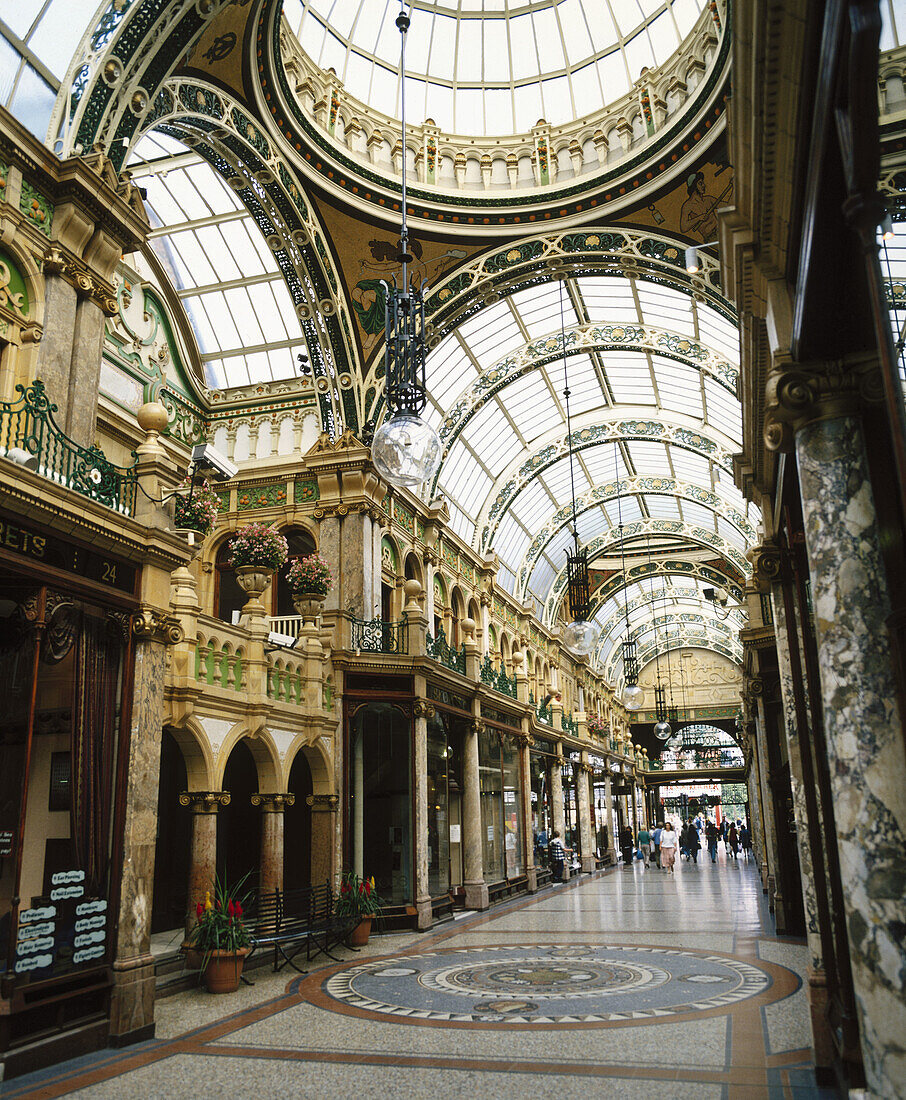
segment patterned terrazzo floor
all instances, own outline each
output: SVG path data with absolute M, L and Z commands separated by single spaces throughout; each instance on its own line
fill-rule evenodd
M 256 970 L 255 985 L 223 999 L 192 990 L 157 1003 L 157 1039 L 122 1051 L 110 1050 L 8 1082 L 1 1088 L 4 1100 L 64 1096 L 177 1098 L 249 1093 L 257 1100 L 292 1097 L 497 1097 L 528 1088 L 534 1097 L 703 1098 L 816 1098 L 830 1095 L 816 1088 L 810 1062 L 808 1016 L 801 976 L 806 957 L 802 943 L 774 938 L 753 864 L 681 864 L 674 876 L 641 867 L 588 876 L 480 914 L 468 914 L 429 933 L 376 936 L 363 952 L 299 978 Z

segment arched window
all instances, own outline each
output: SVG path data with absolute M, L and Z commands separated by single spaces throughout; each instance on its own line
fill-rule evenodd
M 276 617 L 293 616 L 296 612 L 291 590 L 285 580 L 285 576 L 291 562 L 295 558 L 308 556 L 316 550 L 314 539 L 308 531 L 302 528 L 287 528 L 281 532 L 287 539 L 289 554 L 287 562 L 276 574 L 272 583 L 272 615 Z
M 229 549 L 229 540 L 225 540 L 218 550 L 215 567 L 214 607 L 217 617 L 228 623 L 233 621 L 234 612 L 239 612 L 249 598 L 246 592 L 241 588 L 236 579 L 235 569 L 228 563 Z

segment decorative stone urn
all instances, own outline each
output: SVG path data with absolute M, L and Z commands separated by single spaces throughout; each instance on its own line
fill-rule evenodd
M 272 573 L 267 568 L 255 565 L 246 565 L 244 566 L 237 566 L 235 570 L 237 582 L 249 596 L 249 600 L 242 609 L 243 614 L 266 614 L 266 610 L 259 599 L 270 583 Z
M 301 591 L 293 593 L 293 600 L 297 613 L 306 621 L 316 618 L 320 612 L 327 594 L 313 591 Z

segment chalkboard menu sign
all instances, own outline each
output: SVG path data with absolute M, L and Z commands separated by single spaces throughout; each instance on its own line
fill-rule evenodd
M 52 874 L 49 897 L 40 899 L 40 903 L 19 911 L 14 968 L 15 974 L 45 976 L 50 973 L 56 974 L 102 960 L 106 952 L 107 924 L 107 899 L 85 896 L 85 872 L 77 869 Z
M 79 546 L 50 532 L 24 524 L 17 518 L 10 518 L 0 513 L 0 548 L 34 562 L 38 562 L 69 572 L 114 589 L 131 593 L 135 592 L 136 578 L 136 567 L 118 558 Z

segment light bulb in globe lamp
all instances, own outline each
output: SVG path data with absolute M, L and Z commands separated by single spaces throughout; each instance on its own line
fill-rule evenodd
M 372 458 L 377 469 L 384 478 L 396 486 L 412 488 L 432 479 L 439 468 L 441 456 L 441 443 L 434 429 L 414 413 L 401 412 L 394 415 L 389 421 L 385 421 L 375 433 L 372 444 Z
M 669 723 L 665 721 L 660 721 L 655 724 L 654 729 L 655 736 L 659 739 L 665 741 L 671 736 L 672 729 Z
M 566 626 L 563 632 L 563 644 L 578 655 L 586 655 L 592 652 L 598 640 L 599 632 L 594 624 L 585 620 L 577 619 Z
M 636 684 L 628 684 L 622 689 L 621 701 L 626 710 L 635 711 L 641 709 L 644 699 L 644 691 Z

